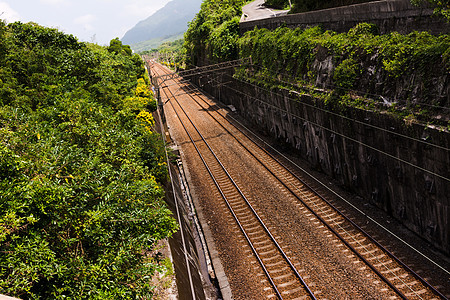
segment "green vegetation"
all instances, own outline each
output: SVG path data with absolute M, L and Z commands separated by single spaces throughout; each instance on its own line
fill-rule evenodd
M 131 48 L 137 53 L 144 53 L 142 52 L 152 51 L 160 47 L 164 44 L 168 43 L 172 43 L 183 39 L 184 33 L 179 33 L 181 34 L 174 35 L 167 38 L 156 38 L 134 44 L 131 45 Z
M 158 47 L 149 51 L 144 51 L 139 54 L 146 55 L 158 57 L 160 62 L 165 65 L 172 69 L 179 68 L 184 68 L 185 64 L 185 49 L 183 48 L 184 40 L 180 39 L 172 42 L 167 42 L 162 44 Z
M 446 105 L 438 94 L 440 78 L 450 70 L 450 39 L 449 35 L 433 36 L 425 32 L 415 32 L 405 35 L 394 32 L 381 36 L 377 27 L 373 24 L 361 23 L 345 33 L 325 31 L 319 27 L 311 28 L 305 30 L 282 27 L 272 31 L 256 28 L 239 37 L 238 32 L 238 17 L 244 1 L 226 1 L 223 5 L 219 5 L 219 1 L 205 0 L 199 13 L 191 23 L 185 38 L 186 59 L 188 64 L 202 65 L 239 58 L 251 57 L 255 68 L 248 70 L 242 69 L 238 71 L 237 78 L 275 86 L 283 86 L 287 83 L 293 87 L 304 87 L 310 92 L 319 83 L 320 87 L 334 92 L 325 98 L 327 103 L 372 108 L 376 102 L 384 103 L 384 99 L 377 94 L 396 100 L 398 105 L 391 105 L 390 110 L 397 114 L 402 115 L 414 113 L 424 119 L 423 109 L 409 103 L 419 101 L 435 107 L 435 113 L 440 115 L 439 106 Z M 307 10 L 330 7 L 368 1 L 345 1 L 309 2 L 305 0 L 291 2 L 299 8 L 301 3 Z M 411 84 L 413 78 L 421 78 L 423 83 L 419 86 Z M 324 58 L 328 60 L 325 64 L 325 75 L 320 65 Z M 326 76 L 326 82 L 318 82 L 317 78 Z M 443 7 L 449 4 L 442 1 L 437 4 Z M 278 1 L 280 5 L 286 2 Z M 378 99 L 370 100 L 374 96 Z
M 305 0 L 291 0 L 292 8 L 291 13 L 298 13 L 343 6 L 369 2 L 373 2 L 375 0 L 329 0 L 325 1 Z M 410 0 L 415 5 L 420 5 L 427 4 L 432 6 L 436 8 L 435 13 L 442 15 L 448 19 L 450 19 L 450 0 Z M 265 0 L 266 7 L 267 6 L 279 9 L 289 9 L 289 0 Z
M 239 21 L 242 14 L 242 6 L 247 2 L 244 0 L 205 0 L 201 6 L 201 10 L 190 24 L 185 36 L 185 42 L 184 46 L 186 50 L 187 60 L 187 65 L 198 65 L 201 61 L 210 63 L 235 59 L 238 57 L 238 51 L 237 44 L 239 37 Z
M 317 27 L 304 30 L 300 29 L 279 28 L 273 31 L 265 29 L 256 29 L 245 34 L 239 41 L 240 57 L 252 56 L 253 62 L 264 67 L 275 75 L 282 73 L 289 73 L 292 77 L 304 82 L 313 82 L 317 76 L 312 69 L 312 62 L 323 52 L 334 57 L 337 68 L 334 78 L 334 85 L 353 88 L 359 76 L 361 67 L 366 60 L 377 60 L 373 64 L 392 77 L 398 77 L 406 74 L 412 69 L 421 70 L 425 75 L 431 71 L 429 65 L 439 65 L 446 69 L 450 69 L 450 39 L 449 35 L 433 36 L 425 32 L 416 32 L 406 35 L 402 35 L 394 32 L 386 35 L 378 35 L 373 33 L 377 31 L 373 25 L 363 23 L 358 25 L 347 33 L 337 33 L 329 31 L 324 31 Z
M 434 94 L 431 79 L 450 70 L 450 39 L 449 35 L 433 36 L 425 32 L 416 32 L 406 35 L 402 35 L 394 32 L 386 35 L 378 35 L 376 27 L 370 24 L 363 23 L 356 26 L 347 33 L 337 33 L 329 31 L 324 31 L 317 27 L 304 30 L 300 29 L 279 28 L 273 31 L 265 29 L 256 29 L 245 34 L 239 41 L 240 57 L 246 57 L 251 56 L 254 64 L 262 67 L 249 74 L 241 71 L 238 75 L 257 78 L 261 81 L 270 78 L 307 86 L 314 86 L 319 75 L 318 62 L 327 58 L 332 58 L 332 68 L 327 70 L 330 81 L 324 87 L 334 91 L 333 97 L 327 102 L 358 106 L 363 102 L 356 96 L 355 91 L 364 90 L 362 97 L 366 94 L 378 94 L 385 95 L 389 89 L 393 89 L 397 81 L 402 82 L 407 79 L 412 69 L 425 82 L 421 100 L 425 101 Z M 404 106 L 406 100 L 413 95 L 413 91 L 401 90 L 403 99 L 398 99 Z M 375 82 L 380 80 L 385 80 L 381 89 L 367 83 L 371 81 Z M 411 113 L 400 108 L 401 114 Z
M 421 5 L 425 3 L 430 4 L 431 4 L 431 6 L 435 8 L 435 12 L 436 14 L 444 16 L 446 19 L 450 20 L 450 1 L 448 0 L 411 0 L 412 3 L 416 5 Z
M 289 0 L 266 0 L 265 2 L 265 6 L 277 9 L 289 9 Z M 291 0 L 291 4 L 292 3 L 294 2 Z
M 106 48 L 91 44 L 80 43 L 72 36 L 31 23 L 26 24 L 16 23 L 6 25 L 0 22 L 0 269 L 0 293 L 27 299 L 123 299 L 150 298 L 153 290 L 149 278 L 165 264 L 150 255 L 157 241 L 171 235 L 177 226 L 163 200 L 164 194 L 160 184 L 167 176 L 163 144 L 153 129 L 154 123 L 151 112 L 156 107 L 140 57 L 131 54 L 128 47 L 115 40 Z

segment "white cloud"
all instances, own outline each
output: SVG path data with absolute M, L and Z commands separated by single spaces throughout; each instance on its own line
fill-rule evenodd
M 75 19 L 74 22 L 75 24 L 83 26 L 83 29 L 89 31 L 90 31 L 94 30 L 94 26 L 92 24 L 96 19 L 96 17 L 95 16 L 91 14 L 86 14 L 88 15 L 81 16 Z
M 0 19 L 2 19 L 6 21 L 7 22 L 12 22 L 19 21 L 21 18 L 19 14 L 11 8 L 8 4 L 4 2 L 0 2 Z

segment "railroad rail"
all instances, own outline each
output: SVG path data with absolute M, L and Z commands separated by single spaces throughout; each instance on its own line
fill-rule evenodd
M 402 262 L 367 233 L 335 207 L 311 186 L 306 183 L 297 172 L 279 160 L 260 145 L 256 138 L 235 121 L 230 121 L 230 117 L 222 113 L 223 108 L 206 100 L 197 90 L 185 82 L 180 82 L 180 88 L 186 91 L 190 98 L 203 110 L 207 112 L 214 120 L 266 169 L 267 173 L 280 183 L 288 192 L 292 201 L 296 201 L 297 205 L 301 205 L 301 209 L 307 210 L 340 241 L 340 246 L 344 245 L 356 256 L 355 260 L 361 261 L 392 289 L 399 298 L 406 299 L 447 299 L 442 294 Z M 172 93 L 170 97 L 166 94 L 172 92 L 168 89 L 167 93 L 162 85 L 161 87 L 168 99 L 175 99 L 179 108 L 183 111 L 184 117 L 176 113 L 181 123 L 183 118 L 190 118 Z M 200 133 L 190 119 L 189 121 L 192 127 L 189 131 Z M 225 170 L 223 166 L 219 167 L 209 167 L 210 174 L 221 168 Z M 200 140 L 206 142 L 202 137 L 190 138 L 192 142 Z M 221 196 L 226 200 L 228 195 L 224 194 Z M 233 203 L 229 203 L 230 208 L 232 212 Z M 209 164 L 203 161 L 207 169 Z M 200 156 L 201 151 L 195 146 Z M 169 80 L 177 80 L 174 76 Z M 281 293 L 276 294 L 282 299 Z M 227 176 L 221 174 L 220 178 Z M 240 218 L 236 216 L 237 223 Z M 188 133 L 187 127 L 183 126 Z M 302 282 L 303 287 L 307 284 Z M 220 184 L 215 184 L 219 188 Z
M 221 196 L 225 202 L 246 240 L 256 258 L 279 299 L 286 299 L 286 294 L 290 300 L 301 296 L 305 299 L 316 299 L 313 293 L 306 284 L 294 265 L 278 243 L 273 235 L 254 209 L 247 198 L 222 163 L 199 130 L 192 121 L 177 99 L 173 98 L 184 115 L 182 117 L 171 101 L 170 103 L 190 140 L 197 152 Z M 172 98 L 174 94 L 168 95 L 172 91 L 163 89 L 167 98 Z
M 203 66 L 177 72 L 171 72 L 163 74 L 159 74 L 155 76 L 152 76 L 152 83 L 157 87 L 161 86 L 165 81 L 170 80 L 184 78 L 189 77 L 195 75 L 208 73 L 214 71 L 232 68 L 239 66 L 246 63 L 251 63 L 251 58 L 246 58 L 230 61 L 228 61 L 212 65 Z

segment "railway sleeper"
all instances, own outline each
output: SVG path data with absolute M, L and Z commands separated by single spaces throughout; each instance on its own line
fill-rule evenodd
M 254 244 L 255 248 L 258 248 L 260 250 L 264 250 L 269 248 L 273 248 L 273 245 L 272 244 L 268 244 L 260 247 Z
M 265 233 L 260 230 L 261 231 L 251 232 L 247 232 L 247 235 L 252 239 L 258 239 L 260 238 L 267 239 L 267 237 Z
M 247 212 L 248 210 L 248 208 L 244 206 L 245 207 L 237 208 L 233 208 L 233 211 L 237 214 L 242 214 L 243 212 Z M 244 215 L 246 215 L 245 213 Z
M 279 285 L 281 288 L 285 288 L 291 286 L 295 286 L 299 284 L 299 281 L 294 279 L 293 280 L 279 284 Z
M 272 268 L 276 266 L 281 266 L 281 265 L 285 266 L 284 262 L 279 260 L 277 261 L 272 263 L 268 263 L 264 264 L 266 265 L 266 267 Z
M 290 269 L 290 268 L 286 266 L 282 266 L 284 267 L 276 269 L 270 272 L 274 274 L 278 273 L 282 273 L 285 272 L 285 271 Z
M 280 260 L 280 256 L 278 255 L 273 255 L 273 256 L 265 258 L 263 258 L 265 264 L 267 265 L 270 264 L 266 262 L 268 261 L 278 261 L 285 262 L 282 260 Z
M 408 273 L 402 273 L 402 274 L 394 276 L 390 278 L 387 279 L 390 281 L 392 281 L 399 278 L 404 279 L 408 277 L 409 276 Z
M 379 263 L 373 265 L 375 268 L 386 267 L 391 264 L 393 263 L 393 261 L 389 259 L 389 260 L 384 261 L 380 261 Z M 383 257 L 385 258 L 388 256 L 384 255 L 380 255 L 382 259 Z M 368 258 L 367 260 L 369 260 Z
M 253 219 L 255 218 L 250 214 L 246 216 L 243 216 L 241 220 L 243 222 L 249 222 Z M 259 223 L 259 221 L 255 220 L 254 219 L 252 223 L 249 224 L 252 225 L 256 223 Z
M 420 285 L 420 282 L 415 280 L 410 282 L 409 282 L 396 285 L 399 288 L 411 288 L 416 285 Z M 425 291 L 427 290 L 423 289 L 421 289 Z
M 370 250 L 363 253 L 360 254 L 364 256 L 368 255 L 372 255 L 376 252 L 380 250 L 377 248 Z M 357 249 L 362 247 L 357 247 L 354 249 L 358 250 L 360 249 Z
M 356 240 L 354 236 L 353 238 L 349 243 L 353 245 L 353 244 L 357 244 L 361 245 L 354 248 L 357 250 L 364 249 L 370 247 L 371 245 L 372 244 L 366 243 L 367 244 L 362 244 L 362 243 L 367 241 L 366 238 L 361 238 L 363 239 Z
M 394 273 L 402 270 L 401 268 L 397 267 L 397 268 L 386 270 L 380 271 L 380 273 L 385 274 Z
M 274 280 L 279 281 L 283 281 L 287 279 L 293 275 L 289 273 L 286 273 L 275 277 L 273 277 Z
M 298 288 L 287 290 L 289 291 L 284 291 L 280 294 L 285 295 L 289 295 L 298 294 L 305 289 L 302 287 L 296 287 Z M 310 299 L 309 296 L 305 295 L 303 295 L 295 298 L 293 299 Z
M 412 292 L 405 294 L 405 296 L 410 297 L 416 296 L 417 295 L 421 295 L 427 292 L 425 289 L 423 289 L 419 291 Z M 437 298 L 432 298 L 435 299 L 439 299 Z
M 251 243 L 256 247 L 260 247 L 260 245 L 262 245 L 266 244 L 267 246 L 264 247 L 270 246 L 268 247 L 272 247 L 272 244 L 267 242 L 267 240 L 266 239 L 256 242 Z
M 271 254 L 275 254 L 278 253 L 278 250 L 274 248 L 273 248 L 269 250 L 264 252 L 260 252 L 259 255 L 262 257 L 266 257 L 270 254 L 272 258 L 274 256 Z
M 247 233 L 248 232 L 253 232 L 261 230 L 261 225 L 259 224 L 245 224 L 244 227 Z M 242 221 L 241 223 L 243 223 Z

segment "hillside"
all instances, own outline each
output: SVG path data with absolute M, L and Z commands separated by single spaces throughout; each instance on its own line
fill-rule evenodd
M 141 21 L 134 27 L 128 31 L 126 33 L 122 39 L 123 43 L 132 45 L 133 50 L 134 49 L 133 45 L 151 40 L 162 41 L 172 36 L 181 34 L 187 30 L 188 24 L 199 10 L 202 0 L 173 0 L 164 7 L 156 12 L 145 20 Z M 153 47 L 158 46 L 159 44 L 151 43 Z
M 167 38 L 157 38 L 137 43 L 132 45 L 132 49 L 136 52 L 138 53 L 142 53 L 146 51 L 157 49 L 166 43 L 171 43 L 175 41 L 178 41 L 183 39 L 184 33 L 180 33 L 169 37 Z

